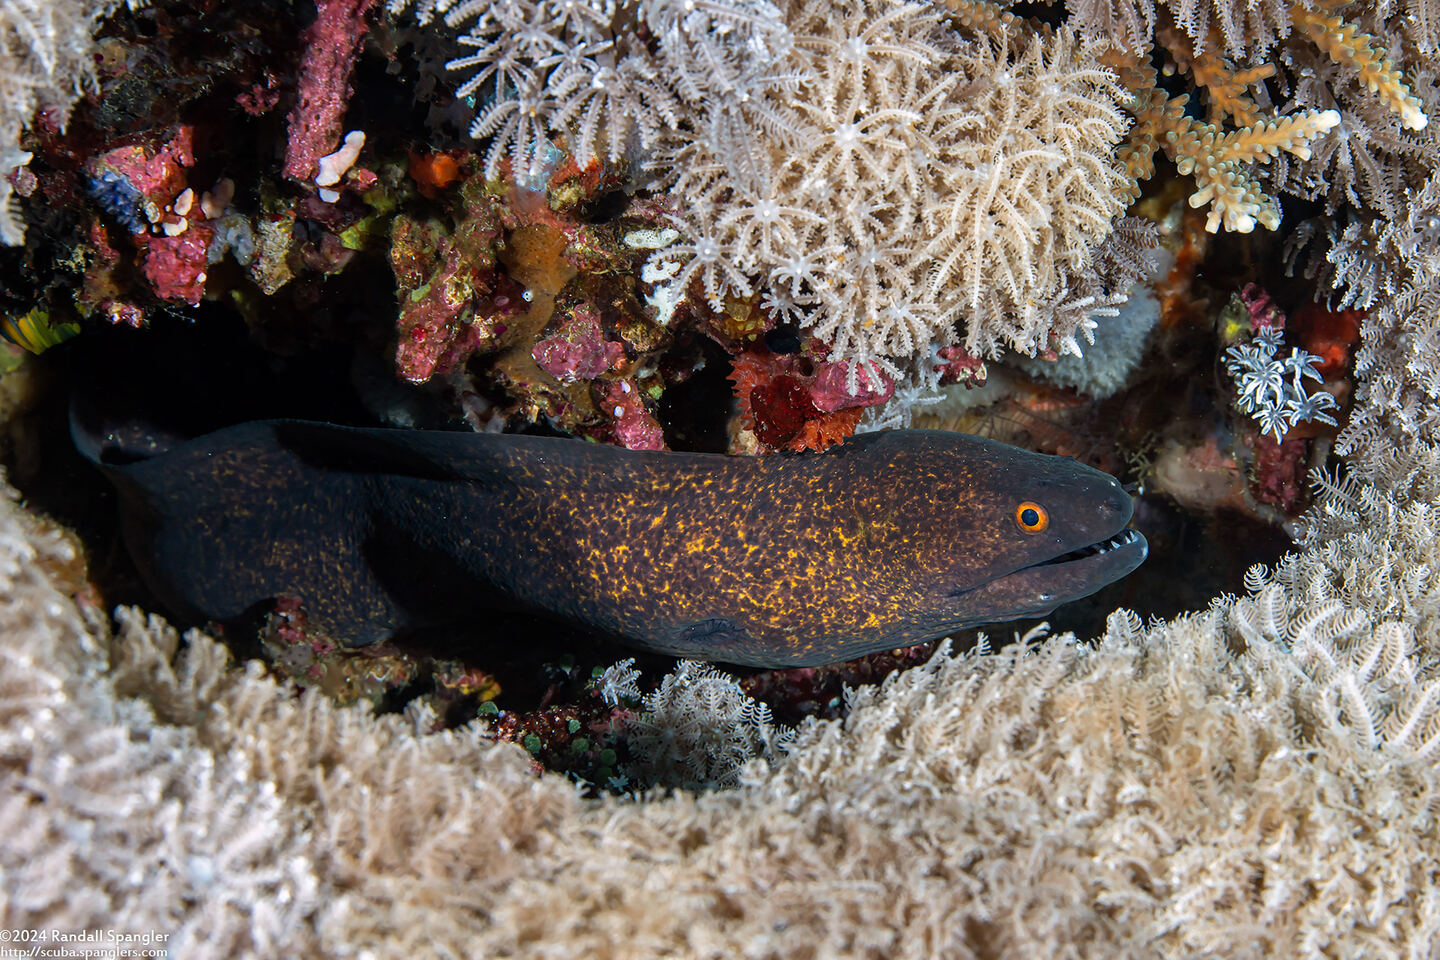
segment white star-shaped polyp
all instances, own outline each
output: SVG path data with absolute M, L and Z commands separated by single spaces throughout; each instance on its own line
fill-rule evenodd
M 848 147 L 858 144 L 862 138 L 862 132 L 858 123 L 837 125 L 834 137 L 838 143 Z

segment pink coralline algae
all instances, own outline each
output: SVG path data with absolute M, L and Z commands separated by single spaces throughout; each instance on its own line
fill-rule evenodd
M 361 167 L 355 167 L 347 174 L 346 179 L 349 186 L 357 192 L 363 193 L 373 187 L 378 181 L 378 176 L 374 171 Z
M 126 260 L 111 242 L 107 228 L 98 221 L 92 221 L 88 230 L 89 252 L 80 288 L 75 297 L 76 306 L 84 316 L 99 316 L 114 324 L 122 324 L 138 328 L 146 324 L 145 312 L 125 299 L 122 277 Z
M 86 163 L 87 191 L 99 206 L 133 234 L 141 273 L 159 299 L 198 305 L 204 291 L 209 249 L 216 235 L 187 180 L 186 169 L 195 163 L 193 127 L 184 125 L 170 129 L 164 139 L 153 137 L 107 150 Z M 96 269 L 87 275 L 87 289 L 79 301 L 82 309 L 103 311 L 117 321 L 135 324 L 141 321 L 136 308 L 117 304 L 119 254 L 98 227 L 91 231 Z
M 314 687 L 339 703 L 351 703 L 363 700 L 375 704 L 415 681 L 421 670 L 420 658 L 386 641 L 357 649 L 349 649 L 314 628 L 299 598 L 279 597 L 260 634 L 261 645 L 275 673 L 304 687 Z
M 1274 302 L 1269 293 L 1256 283 L 1249 283 L 1241 290 L 1239 297 L 1249 315 L 1251 331 L 1257 333 L 1264 329 L 1272 328 L 1278 330 L 1284 330 L 1286 322 L 1286 315 Z
M 198 304 L 204 292 L 209 247 L 214 237 L 214 230 L 206 223 L 190 222 L 185 230 L 177 235 L 150 236 L 142 234 L 137 237 L 137 244 L 142 250 L 141 270 L 156 296 L 166 300 L 180 301 L 194 305 Z
M 526 308 L 521 286 L 495 266 L 494 247 L 501 234 L 497 218 L 482 204 L 470 208 L 469 215 L 451 235 L 432 222 L 422 222 L 402 216 L 394 222 L 390 259 L 396 278 L 400 308 L 396 354 L 397 373 L 411 382 L 423 382 L 458 368 L 474 353 L 496 347 L 507 328 L 506 321 Z
M 662 428 L 646 408 L 636 383 L 631 379 L 599 382 L 595 384 L 596 404 L 611 423 L 610 430 L 616 443 L 629 449 L 659 450 L 666 449 Z
M 167 140 L 157 142 L 152 138 L 111 149 L 92 158 L 86 165 L 87 191 L 103 209 L 132 232 L 138 233 L 166 219 L 166 210 L 187 187 L 185 168 L 194 164 L 193 127 L 180 125 Z
M 843 409 L 868 407 L 888 402 L 894 396 L 895 384 L 893 380 L 883 373 L 862 367 L 856 373 L 857 390 L 852 393 L 846 388 L 850 372 L 849 363 L 822 361 L 816 365 L 816 371 L 810 387 L 810 398 L 815 407 L 822 412 L 828 413 Z
M 584 785 L 610 784 L 621 766 L 620 761 L 625 755 L 624 735 L 636 718 L 634 710 L 612 707 L 595 694 L 575 703 L 549 706 L 526 712 L 499 710 L 489 713 L 482 708 L 481 714 L 490 718 L 488 737 L 498 741 L 515 743 L 528 751 L 537 763 L 537 768 L 571 773 Z M 552 688 L 547 697 L 559 692 Z
M 278 105 L 282 92 L 280 78 L 270 71 L 265 70 L 262 82 L 253 83 L 248 90 L 236 95 L 235 103 L 246 113 L 252 116 L 261 116 L 273 109 Z
M 283 173 L 287 178 L 309 182 L 317 174 L 319 158 L 333 152 L 340 143 L 343 118 L 350 95 L 350 78 L 361 42 L 369 28 L 366 16 L 377 0 L 317 0 L 317 20 L 306 31 L 303 39 L 306 47 L 299 78 L 299 97 L 288 118 L 288 139 Z
M 852 395 L 847 389 L 848 365 L 821 360 L 829 351 L 828 345 L 815 339 L 800 352 L 785 355 L 756 349 L 736 355 L 731 376 L 742 422 L 768 451 L 820 450 L 840 442 L 853 433 L 865 407 L 885 403 L 894 393 L 894 383 L 887 377 L 864 370 L 856 371 L 858 391 Z
M 598 313 L 589 303 L 581 303 L 558 316 L 558 328 L 555 333 L 539 341 L 532 350 L 532 356 L 540 368 L 565 384 L 580 379 L 593 379 L 608 371 L 625 358 L 624 348 L 620 343 L 605 339 Z
M 1259 503 L 1271 506 L 1291 515 L 1298 513 L 1306 491 L 1306 459 L 1309 443 L 1304 438 L 1288 438 L 1278 443 L 1267 435 L 1260 435 L 1253 446 L 1255 457 L 1249 491 Z
M 950 346 L 939 349 L 938 354 L 940 365 L 940 385 L 950 385 L 962 383 L 972 387 L 982 386 L 986 383 L 988 372 L 982 359 L 969 353 L 959 346 Z

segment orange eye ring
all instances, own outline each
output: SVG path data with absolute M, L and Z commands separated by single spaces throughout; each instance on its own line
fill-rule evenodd
M 1024 532 L 1034 534 L 1044 532 L 1049 527 L 1049 518 L 1048 511 L 1039 504 L 1032 501 L 1024 501 L 1017 505 L 1014 516 L 1015 522 Z

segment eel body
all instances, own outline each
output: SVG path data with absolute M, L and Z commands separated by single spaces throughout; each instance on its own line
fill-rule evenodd
M 230 427 L 131 463 L 110 462 L 104 438 L 76 441 L 108 474 L 120 493 L 125 540 L 141 572 L 160 600 L 190 619 L 229 620 L 274 597 L 299 597 L 313 625 L 352 644 L 370 643 L 409 629 L 477 617 L 496 607 L 531 608 L 577 622 L 637 647 L 694 658 L 763 666 L 817 665 L 937 638 L 964 627 L 1045 613 L 1130 573 L 1146 556 L 1145 538 L 1126 528 L 1132 502 L 1114 478 L 1075 462 L 951 432 L 899 431 L 860 436 L 824 453 L 757 457 L 629 450 L 571 439 L 354 428 L 302 421 L 262 421 Z

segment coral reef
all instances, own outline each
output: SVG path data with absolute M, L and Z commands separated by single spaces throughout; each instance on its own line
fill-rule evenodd
M 1414 576 L 1433 557 L 1433 508 L 1406 491 L 1356 484 L 1333 494 L 1303 553 L 1252 580 L 1253 594 L 1149 628 L 1121 610 L 1092 647 L 1058 636 L 1040 646 L 948 655 L 851 694 L 845 720 L 804 723 L 784 757 L 745 766 L 739 788 L 710 796 L 652 794 L 642 801 L 581 800 L 560 776 L 533 774 L 523 750 L 481 739 L 482 726 L 437 734 L 429 711 L 380 717 L 277 685 L 257 668 L 229 669 L 223 649 L 198 633 L 183 640 L 159 620 L 124 611 L 113 635 L 98 612 L 68 599 L 81 581 L 71 543 L 3 504 L 0 572 L 5 593 L 0 750 L 15 786 L 3 810 L 6 923 L 37 928 L 158 930 L 172 951 L 195 957 L 274 954 L 401 956 L 425 947 L 503 954 L 841 956 L 878 949 L 897 957 L 1050 950 L 1077 956 L 1324 956 L 1336 949 L 1423 956 L 1440 931 L 1431 875 L 1440 865 L 1432 814 L 1436 795 L 1435 590 Z
M 48 122 L 60 125 L 95 66 L 95 45 L 93 34 L 99 22 L 121 5 L 120 0 L 90 0 L 86 2 L 53 4 L 8 0 L 0 6 L 0 244 L 19 244 L 24 238 L 24 226 L 9 205 L 13 190 L 26 197 L 34 190 L 34 180 L 13 179 L 11 175 L 30 161 L 31 156 L 21 145 L 21 132 L 43 108 Z M 132 0 L 131 7 L 142 5 Z
M 516 170 L 540 157 L 549 136 L 589 157 L 601 130 L 610 134 L 609 159 L 620 162 L 637 117 L 651 118 L 638 143 L 676 196 L 678 237 L 650 257 L 648 277 L 671 303 L 693 291 L 719 311 L 725 298 L 761 291 L 830 347 L 832 360 L 853 360 L 897 378 L 908 363 L 952 342 L 960 319 L 968 352 L 1081 353 L 1097 318 L 1112 315 L 1131 279 L 1101 252 L 1161 150 L 1197 185 L 1189 204 L 1209 207 L 1207 230 L 1277 229 L 1281 210 L 1258 165 L 1287 153 L 1302 163 L 1276 162 L 1269 178 L 1283 191 L 1320 196 L 1328 168 L 1339 190 L 1327 193 L 1332 211 L 1346 190 L 1356 205 L 1391 212 L 1393 184 L 1357 196 L 1335 158 L 1376 109 L 1404 134 L 1426 128 L 1426 105 L 1399 67 L 1337 3 L 1319 11 L 1279 4 L 1237 19 L 1226 5 L 1080 4 L 1063 30 L 1039 29 L 987 2 L 954 2 L 955 18 L 974 38 L 950 31 L 923 6 L 857 3 L 792 3 L 768 16 L 743 5 L 716 4 L 690 14 L 678 32 L 661 4 L 581 5 L 554 12 L 541 4 L 421 3 L 421 22 L 443 11 L 451 27 L 479 18 L 461 41 L 477 51 L 452 63 L 456 69 L 480 69 L 460 90 L 495 94 L 471 133 L 492 138 L 487 170 L 498 170 L 497 151 L 509 150 Z M 1164 49 L 1167 73 L 1182 72 L 1207 94 L 1208 120 L 1189 116 L 1189 94 L 1169 95 L 1145 56 L 1153 45 Z M 1428 147 L 1388 135 L 1372 137 L 1404 160 L 1412 185 Z M 1271 113 L 1264 82 L 1273 79 L 1297 92 L 1287 113 Z M 632 16 L 655 31 L 658 52 L 636 45 L 626 24 Z M 673 68 L 688 55 L 714 67 L 706 77 Z M 1280 61 L 1236 68 L 1231 56 L 1257 61 L 1269 54 Z M 1417 48 L 1433 47 L 1435 38 L 1410 26 Z M 663 87 L 668 76 L 680 76 L 684 96 Z
M 10 480 L 0 510 L 0 927 L 113 932 L 182 956 L 964 957 L 1431 956 L 1440 937 L 1440 582 L 1440 146 L 1435 2 L 1069 0 L 1063 4 L 765 0 L 324 0 L 307 24 L 293 4 L 160 1 L 94 29 L 118 2 L 0 3 L 0 241 L 0 303 L 0 388 Z M 658 658 L 637 664 L 522 620 L 472 625 L 474 635 L 411 638 L 358 655 L 307 629 L 290 597 L 215 640 L 147 613 L 97 514 L 109 507 L 65 455 L 54 393 L 84 375 L 78 352 L 229 324 L 343 413 L 398 424 L 568 433 L 592 442 L 785 456 L 876 427 L 957 426 L 1123 474 L 1164 569 L 1135 592 L 1178 592 L 1187 602 L 1149 620 L 1124 608 L 1153 598 L 1105 596 L 1098 627 L 880 653 L 850 664 L 739 675 Z M 1294 535 L 1291 553 L 1226 582 L 1207 567 L 1246 563 L 1237 515 Z M 176 372 L 220 377 L 210 354 L 159 365 L 179 413 L 204 412 Z M 290 416 L 270 378 L 225 387 L 249 415 Z M 1212 525 L 1204 538 L 1163 529 L 1158 506 Z M 116 356 L 107 385 L 151 376 Z M 91 553 L 49 521 L 44 511 L 73 520 Z M 328 351 L 336 377 L 303 365 Z
M 706 364 L 697 334 L 735 357 L 770 336 L 791 337 L 845 373 L 845 393 L 860 398 L 893 381 L 898 398 L 866 422 L 902 424 L 953 371 L 952 351 L 975 363 L 1013 349 L 1043 362 L 1084 354 L 1102 323 L 1119 332 L 1118 311 L 1160 237 L 1174 238 L 1164 203 L 1131 205 L 1163 152 L 1196 184 L 1184 199 L 1207 208 L 1206 229 L 1276 226 L 1285 195 L 1316 196 L 1328 159 L 1303 160 L 1370 107 L 1389 112 L 1407 137 L 1387 155 L 1389 193 L 1360 192 L 1328 222 L 1305 226 L 1312 260 L 1353 247 L 1427 170 L 1426 89 L 1405 79 L 1424 67 L 1409 45 L 1383 55 L 1355 20 L 1331 11 L 1223 54 L 1193 21 L 1165 9 L 1109 18 L 1081 8 L 1064 25 L 1023 19 L 988 4 L 890 4 L 877 0 L 713 4 L 687 12 L 667 3 L 421 2 L 333 2 L 295 37 L 259 13 L 157 14 L 158 43 L 123 25 L 108 39 L 99 89 L 75 136 L 38 122 L 30 135 L 41 159 L 25 188 L 84 200 L 50 215 L 77 239 L 34 273 L 52 272 L 46 307 L 133 326 L 175 306 L 229 301 L 262 336 L 274 336 L 278 316 L 324 301 L 327 277 L 362 274 L 385 251 L 394 280 L 393 351 L 402 378 L 489 403 L 484 423 L 530 423 L 647 449 L 666 445 L 668 394 Z M 351 97 L 372 47 L 397 62 L 414 43 L 433 126 L 474 100 L 476 153 L 365 124 Z M 810 438 L 798 425 L 818 422 L 794 388 L 750 385 L 740 403 L 763 394 L 764 451 L 829 444 L 859 426 L 849 413 Z M 168 124 L 143 128 L 111 104 L 158 75 L 169 57 Z M 274 123 L 284 102 L 286 159 L 278 168 L 245 154 L 224 124 Z M 470 75 L 453 94 L 430 90 L 433 48 L 449 39 L 472 52 L 449 61 Z M 1302 55 L 1339 57 L 1330 106 L 1301 106 L 1317 90 Z M 284 333 L 293 348 L 372 335 L 299 324 Z M 174 39 L 202 26 L 235 50 L 206 60 Z M 283 85 L 272 53 L 280 48 L 295 60 Z M 1159 72 L 1138 56 L 1150 44 L 1164 51 Z M 360 125 L 341 138 L 341 111 L 349 104 Z M 1277 112 L 1268 83 L 1297 96 Z M 1207 120 L 1190 116 L 1189 97 L 1205 97 Z M 822 415 L 858 404 L 817 404 Z M 1148 23 L 1142 43 L 1127 30 Z
M 319 186 L 331 186 L 338 178 L 332 170 L 327 177 L 322 160 L 333 153 L 340 144 L 343 117 L 350 94 L 350 79 L 360 44 L 368 29 L 366 15 L 377 0 L 318 0 L 316 19 L 302 39 L 307 49 L 300 68 L 298 97 L 288 119 L 289 134 L 283 171 L 285 176 L 302 181 L 311 179 Z
M 471 132 L 490 139 L 485 171 L 493 176 L 506 152 L 515 171 L 534 168 L 551 136 L 587 160 L 603 132 L 611 161 L 630 160 L 632 134 L 675 198 L 677 236 L 650 256 L 648 274 L 670 300 L 688 295 L 691 282 L 711 308 L 762 289 L 832 350 L 829 358 L 900 376 L 899 363 L 951 342 L 956 319 L 965 318 L 967 350 L 990 354 L 1007 344 L 1030 354 L 1056 345 L 1076 353 L 1090 314 L 1121 299 L 1104 296 L 1092 280 L 1092 253 L 1108 239 L 1131 186 L 1113 156 L 1125 126 L 1120 87 L 1096 61 L 1098 49 L 1065 30 L 1010 43 L 959 39 L 927 5 L 815 1 L 784 6 L 711 4 L 676 17 L 668 4 L 576 4 L 561 10 L 533 3 L 421 3 L 421 21 L 444 11 L 450 27 L 478 18 L 460 40 L 477 51 L 450 63 L 455 69 L 478 69 L 458 94 L 492 93 Z M 635 16 L 657 40 L 653 48 L 635 42 L 626 18 Z

